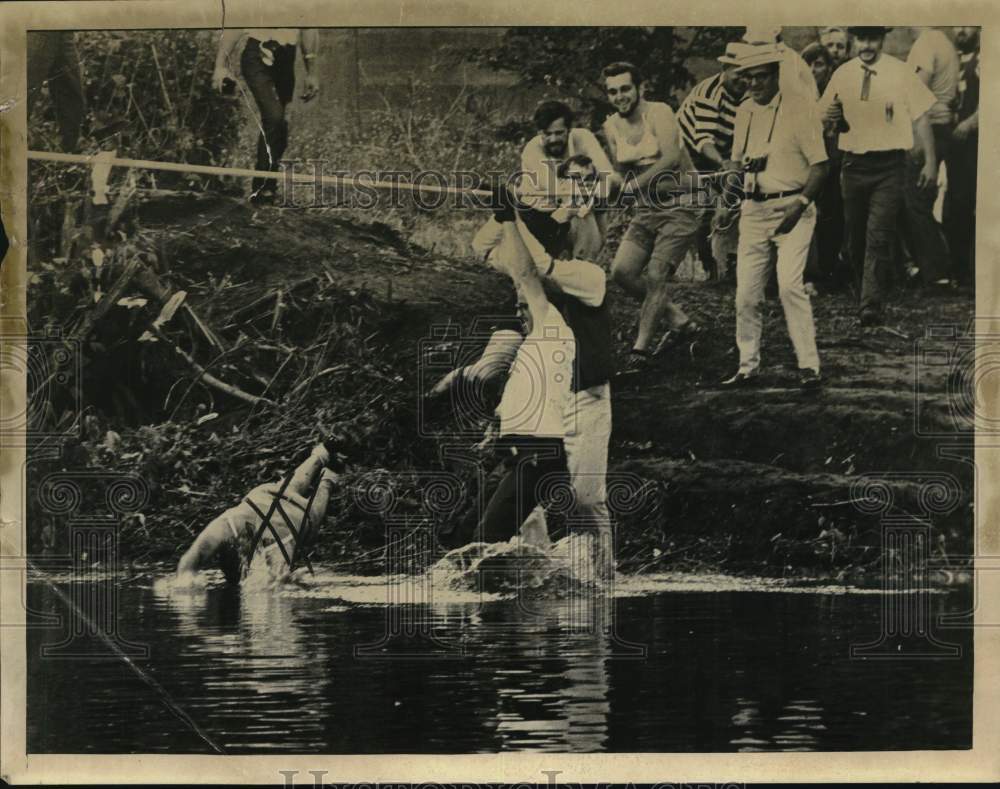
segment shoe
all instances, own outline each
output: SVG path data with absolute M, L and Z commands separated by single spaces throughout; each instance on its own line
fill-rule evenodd
M 755 370 L 747 372 L 748 371 L 739 370 L 732 376 L 720 382 L 720 386 L 724 388 L 731 389 L 741 388 L 758 385 L 760 374 Z
M 628 359 L 625 365 L 618 373 L 619 376 L 629 376 L 638 374 L 647 371 L 651 365 L 653 355 L 647 350 L 634 348 L 630 351 Z
M 251 205 L 259 206 L 266 205 L 274 205 L 277 201 L 277 193 L 275 190 L 261 189 L 250 195 L 249 201 Z
M 818 389 L 822 386 L 823 381 L 821 375 L 817 370 L 807 368 L 799 371 L 799 385 L 802 390 L 810 391 Z
M 667 331 L 654 349 L 652 355 L 659 356 L 672 348 L 687 344 L 689 355 L 693 356 L 697 338 L 701 332 L 701 327 L 693 320 L 689 320 L 683 325 Z

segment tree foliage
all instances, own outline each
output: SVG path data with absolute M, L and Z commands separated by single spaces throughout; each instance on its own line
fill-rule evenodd
M 121 156 L 216 165 L 226 164 L 242 118 L 235 103 L 220 96 L 211 86 L 211 73 L 217 38 L 215 31 L 152 30 L 148 31 L 84 31 L 76 34 L 76 45 L 79 56 L 88 116 L 81 141 L 82 150 L 118 148 Z M 56 134 L 50 96 L 44 90 L 29 119 L 29 135 L 34 147 L 51 148 Z M 187 180 L 191 186 L 205 181 L 197 176 L 160 176 L 160 184 Z
M 508 28 L 497 46 L 470 54 L 471 61 L 491 69 L 514 72 L 523 86 L 551 86 L 567 99 L 576 99 L 581 108 L 593 113 L 592 125 L 610 109 L 603 96 L 600 73 L 604 65 L 624 59 L 637 65 L 646 79 L 645 95 L 653 100 L 671 101 L 673 91 L 685 89 L 694 80 L 689 65 L 692 58 L 714 58 L 723 52 L 727 42 L 738 39 L 743 29 L 736 27 L 556 27 L 539 28 Z

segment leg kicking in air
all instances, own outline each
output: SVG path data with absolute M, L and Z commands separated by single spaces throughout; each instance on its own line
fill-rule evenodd
M 263 552 L 269 565 L 295 563 L 304 556 L 306 548 L 320 527 L 327 509 L 331 492 L 339 477 L 338 473 L 327 466 L 339 463 L 321 443 L 315 447 L 308 458 L 298 467 L 282 493 L 282 483 L 268 483 L 256 487 L 237 505 L 228 509 L 207 525 L 180 559 L 177 569 L 178 577 L 219 566 L 230 583 L 238 584 L 246 574 L 254 553 Z M 268 513 L 271 529 L 265 527 L 255 547 L 254 542 Z

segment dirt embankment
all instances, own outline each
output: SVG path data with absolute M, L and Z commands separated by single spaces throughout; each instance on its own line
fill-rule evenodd
M 125 224 L 144 239 L 162 282 L 188 293 L 187 303 L 217 334 L 225 351 L 211 348 L 188 326 L 174 331 L 170 339 L 222 379 L 268 401 L 251 406 L 213 390 L 162 347 L 138 341 L 144 322 L 155 318 L 159 304 L 138 311 L 115 306 L 94 330 L 94 339 L 114 352 L 89 358 L 84 391 L 96 417 L 57 463 L 134 471 L 148 481 L 151 496 L 143 517 L 126 523 L 122 542 L 133 559 L 169 560 L 212 515 L 235 502 L 248 488 L 289 469 L 323 433 L 339 435 L 352 460 L 352 480 L 318 549 L 321 558 L 376 570 L 382 562 L 388 507 L 371 501 L 391 490 L 392 518 L 420 512 L 429 479 L 443 475 L 464 485 L 464 495 L 435 510 L 438 523 L 473 518 L 476 477 L 445 458 L 444 448 L 472 445 L 472 436 L 456 436 L 448 409 L 426 410 L 419 396 L 447 358 L 463 358 L 480 348 L 492 317 L 509 309 L 509 288 L 500 276 L 473 263 L 429 255 L 382 226 L 359 226 L 330 211 L 255 209 L 229 198 L 151 200 L 133 207 Z M 757 389 L 728 392 L 716 384 L 736 368 L 732 287 L 678 282 L 674 298 L 707 328 L 691 356 L 685 348 L 672 351 L 648 375 L 614 384 L 611 474 L 628 484 L 610 499 L 619 516 L 617 559 L 624 570 L 710 567 L 761 572 L 861 572 L 878 570 L 884 517 L 907 517 L 930 526 L 933 557 L 971 552 L 973 488 L 967 390 L 927 348 L 955 350 L 955 340 L 925 340 L 927 326 L 948 326 L 963 333 L 972 315 L 972 294 L 926 295 L 903 291 L 888 311 L 888 328 L 858 330 L 848 296 L 831 294 L 813 300 L 826 387 L 806 395 L 794 385 L 793 357 L 776 297 L 765 305 L 764 383 Z M 609 291 L 623 355 L 637 307 L 614 286 Z M 128 394 L 108 399 L 113 381 Z M 35 463 L 36 484 L 48 467 Z

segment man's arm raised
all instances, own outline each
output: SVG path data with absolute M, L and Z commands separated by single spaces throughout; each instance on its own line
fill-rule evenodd
M 225 29 L 220 37 L 212 78 L 212 86 L 216 90 L 221 92 L 225 78 L 235 79 L 230 64 L 230 55 L 243 34 L 241 29 Z
M 311 101 L 319 92 L 318 68 L 319 62 L 319 29 L 301 29 L 300 34 L 300 42 L 303 59 L 303 63 L 306 73 L 305 86 L 301 96 L 302 100 L 306 102 Z

